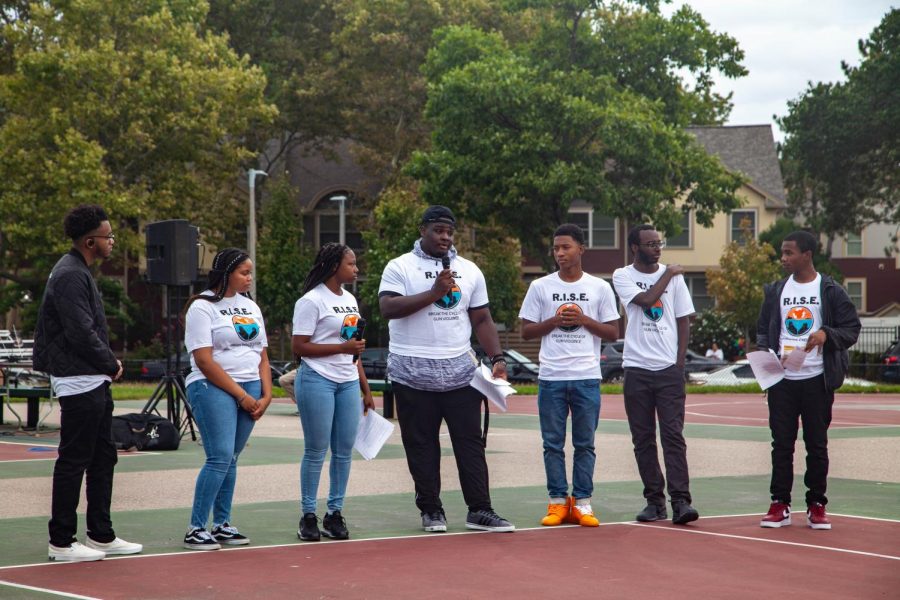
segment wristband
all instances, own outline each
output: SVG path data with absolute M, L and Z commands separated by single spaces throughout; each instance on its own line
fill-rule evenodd
M 502 362 L 505 366 L 506 360 L 504 356 L 501 354 L 497 354 L 499 355 L 492 356 L 490 359 L 491 365 L 493 366 L 497 364 Z

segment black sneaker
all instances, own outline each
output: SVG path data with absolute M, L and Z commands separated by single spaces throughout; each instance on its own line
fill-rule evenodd
M 226 545 L 246 545 L 250 543 L 249 537 L 239 533 L 238 529 L 226 522 L 221 525 L 213 528 L 211 534 L 214 539 L 221 544 Z
M 343 540 L 349 539 L 349 533 L 347 528 L 345 519 L 341 516 L 341 511 L 334 511 L 333 513 L 324 515 L 321 534 L 332 539 Z
M 511 532 L 515 531 L 515 526 L 495 513 L 492 509 L 484 509 L 477 511 L 469 511 L 466 520 L 466 527 L 471 529 L 494 532 Z
M 299 539 L 306 541 L 320 541 L 320 531 L 318 527 L 318 519 L 314 513 L 305 513 L 300 521 L 299 528 L 297 534 Z
M 431 512 L 424 512 L 421 514 L 422 518 L 422 525 L 425 532 L 447 532 L 447 521 L 443 509 L 439 509 Z
M 635 519 L 639 522 L 651 522 L 667 519 L 667 511 L 665 506 L 653 504 L 648 504 L 641 512 L 636 515 Z
M 688 502 L 682 501 L 680 502 L 672 502 L 673 516 L 672 520 L 674 524 L 679 524 L 683 525 L 696 520 L 699 518 L 699 514 L 697 510 L 692 507 Z
M 188 549 L 195 550 L 219 550 L 222 546 L 203 528 L 193 528 L 187 532 L 184 538 L 183 546 Z

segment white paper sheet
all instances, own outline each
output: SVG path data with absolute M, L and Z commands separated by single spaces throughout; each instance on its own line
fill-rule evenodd
M 779 382 L 784 378 L 784 367 L 776 354 L 770 351 L 756 351 L 746 354 L 755 377 L 761 388 L 765 390 Z
M 395 425 L 386 419 L 373 409 L 369 409 L 367 414 L 361 417 L 355 442 L 353 447 L 367 460 L 371 460 L 376 457 L 378 453 L 395 429 Z
M 802 348 L 798 347 L 789 353 L 783 363 L 784 369 L 792 371 L 798 371 L 801 369 L 807 354 Z
M 493 378 L 491 370 L 485 365 L 481 364 L 476 370 L 473 378 L 470 384 L 476 389 L 482 393 L 496 406 L 503 412 L 507 412 L 507 396 L 517 392 L 506 380 Z

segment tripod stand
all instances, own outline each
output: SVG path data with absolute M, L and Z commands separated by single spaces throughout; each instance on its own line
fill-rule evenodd
M 174 298 L 169 297 L 169 285 L 163 285 L 163 293 L 165 300 L 165 308 L 166 340 L 165 344 L 166 362 L 165 372 L 155 390 L 141 412 L 143 414 L 155 413 L 159 415 L 158 404 L 164 397 L 166 401 L 166 418 L 174 424 L 182 437 L 190 430 L 192 442 L 197 440 L 193 416 L 187 398 L 183 382 L 179 368 L 181 355 L 180 351 L 181 345 L 179 341 L 177 345 L 175 366 L 172 364 L 171 355 L 172 336 L 175 329 L 175 339 L 180 341 L 178 320 L 172 318 L 172 305 L 173 301 L 179 307 L 186 300 L 181 298 L 185 290 L 182 286 L 176 286 Z M 182 407 L 185 411 L 182 419 Z

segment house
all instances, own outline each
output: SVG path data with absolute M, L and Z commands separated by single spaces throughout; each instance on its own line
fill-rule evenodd
M 844 285 L 862 317 L 900 317 L 900 253 L 897 249 L 895 240 L 900 232 L 900 225 L 887 223 L 878 223 L 867 226 L 858 234 L 851 234 L 835 240 L 831 246 L 831 260 L 841 271 L 844 276 Z

